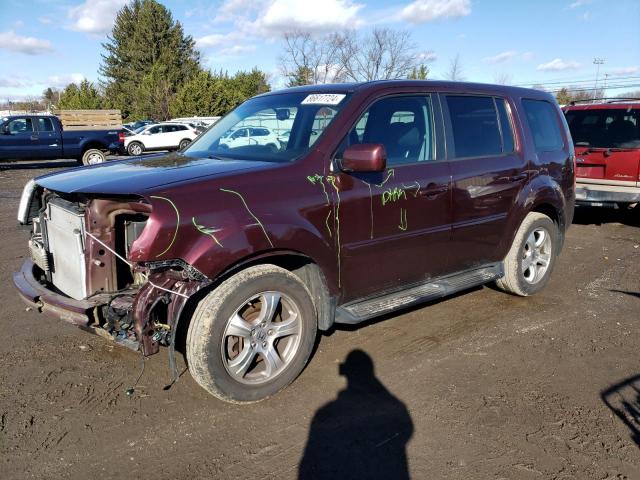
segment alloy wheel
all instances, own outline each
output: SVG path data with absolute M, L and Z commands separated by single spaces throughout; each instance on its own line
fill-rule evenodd
M 529 234 L 525 243 L 522 254 L 521 268 L 525 281 L 530 284 L 538 283 L 545 275 L 551 263 L 552 248 L 552 244 L 549 232 L 544 227 L 538 227 Z
M 266 291 L 253 296 L 241 305 L 227 321 L 221 344 L 221 352 L 223 363 L 228 373 L 237 381 L 245 384 L 260 385 L 270 381 L 282 373 L 293 360 L 300 346 L 302 335 L 302 324 L 300 310 L 293 300 L 281 292 L 273 291 Z

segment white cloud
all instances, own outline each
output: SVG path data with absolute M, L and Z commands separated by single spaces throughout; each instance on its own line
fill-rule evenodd
M 578 8 L 589 3 L 588 0 L 576 0 L 568 6 L 569 9 L 573 9 Z
M 0 88 L 27 88 L 34 85 L 34 82 L 26 79 L 13 77 L 3 77 L 5 78 L 0 77 Z
M 85 2 L 69 9 L 68 14 L 69 18 L 74 22 L 70 29 L 97 35 L 106 34 L 111 30 L 117 13 L 129 0 L 85 0 Z
M 574 61 L 565 61 L 560 58 L 556 58 L 550 62 L 538 65 L 537 70 L 540 71 L 559 71 L 574 70 L 580 68 L 580 64 Z
M 526 61 L 533 59 L 534 55 L 534 53 L 529 51 L 522 54 L 522 59 Z
M 27 37 L 18 35 L 12 30 L 4 32 L 0 32 L 0 49 L 4 49 L 29 55 L 39 55 L 48 53 L 53 51 L 51 43 L 47 40 L 38 39 L 33 37 Z
M 517 51 L 505 51 L 493 56 L 483 58 L 485 62 L 493 64 L 505 62 L 512 59 L 517 55 Z
M 40 23 L 44 25 L 48 25 L 52 23 L 53 21 L 51 17 L 43 16 L 39 17 L 37 19 Z
M 235 31 L 227 33 L 213 33 L 196 39 L 196 43 L 199 48 L 230 48 L 230 44 L 234 43 L 242 39 L 244 36 L 241 32 Z
M 631 67 L 626 67 L 614 69 L 609 72 L 612 75 L 631 75 L 640 72 L 640 67 L 638 66 L 629 66 Z
M 58 88 L 62 88 L 66 87 L 69 83 L 79 83 L 86 78 L 84 74 L 78 73 L 70 73 L 72 74 L 57 75 L 49 76 L 46 83 L 48 87 L 49 86 Z
M 225 0 L 217 10 L 214 22 L 223 22 L 230 21 L 239 16 L 245 17 L 261 8 L 263 8 L 270 3 L 263 0 Z
M 400 18 L 408 22 L 417 24 L 429 22 L 445 18 L 456 18 L 466 16 L 471 13 L 471 4 L 470 0 L 416 0 L 403 8 L 400 13 Z
M 297 30 L 319 32 L 358 27 L 362 23 L 358 16 L 358 12 L 364 5 L 354 3 L 350 0 L 325 0 L 321 2 L 311 2 L 296 0 L 272 0 L 258 16 L 258 18 L 247 27 L 265 36 L 279 35 L 283 32 Z
M 437 54 L 434 53 L 436 52 L 428 51 L 427 52 L 423 52 L 419 54 L 418 55 L 418 59 L 422 62 L 432 62 L 437 60 Z

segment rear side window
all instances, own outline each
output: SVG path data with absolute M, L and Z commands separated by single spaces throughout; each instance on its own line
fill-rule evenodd
M 493 97 L 471 96 L 447 96 L 446 98 L 451 124 L 451 132 L 453 139 L 454 156 L 458 158 L 489 156 L 502 154 L 502 142 L 496 109 Z
M 538 152 L 561 150 L 564 145 L 556 112 L 556 107 L 547 101 L 538 100 L 524 99 L 522 102 L 529 126 L 532 133 L 536 149 Z
M 38 126 L 38 130 L 41 132 L 50 132 L 54 131 L 53 124 L 50 118 L 38 118 L 37 121 Z

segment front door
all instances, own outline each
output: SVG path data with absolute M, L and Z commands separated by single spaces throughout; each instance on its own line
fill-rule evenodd
M 37 149 L 38 136 L 34 128 L 33 122 L 30 117 L 18 117 L 10 120 L 3 125 L 3 131 L 0 136 L 0 155 L 6 159 L 24 159 L 35 158 L 34 153 Z
M 334 223 L 328 222 L 337 243 L 341 286 L 348 295 L 343 302 L 365 297 L 379 292 L 397 289 L 444 274 L 448 271 L 447 249 L 449 240 L 451 219 L 450 198 L 450 175 L 448 163 L 438 156 L 436 140 L 440 127 L 430 94 L 383 97 L 371 105 L 351 130 L 338 151 L 334 164 L 335 173 L 326 179 L 328 190 L 333 194 L 336 216 Z M 387 168 L 383 173 L 351 173 L 339 172 L 340 154 L 348 145 L 359 144 L 383 144 L 387 154 Z

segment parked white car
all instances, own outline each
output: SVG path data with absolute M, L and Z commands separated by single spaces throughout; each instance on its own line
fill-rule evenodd
M 166 122 L 147 126 L 141 131 L 134 135 L 125 137 L 125 149 L 129 155 L 139 155 L 146 151 L 153 151 L 182 149 L 189 145 L 198 134 L 193 128 L 186 124 Z
M 267 128 L 263 127 L 242 127 L 237 129 L 229 131 L 228 134 L 220 139 L 220 145 L 225 145 L 231 149 L 244 146 L 253 145 L 272 145 L 276 148 L 279 148 L 280 144 L 278 137 L 274 132 Z

